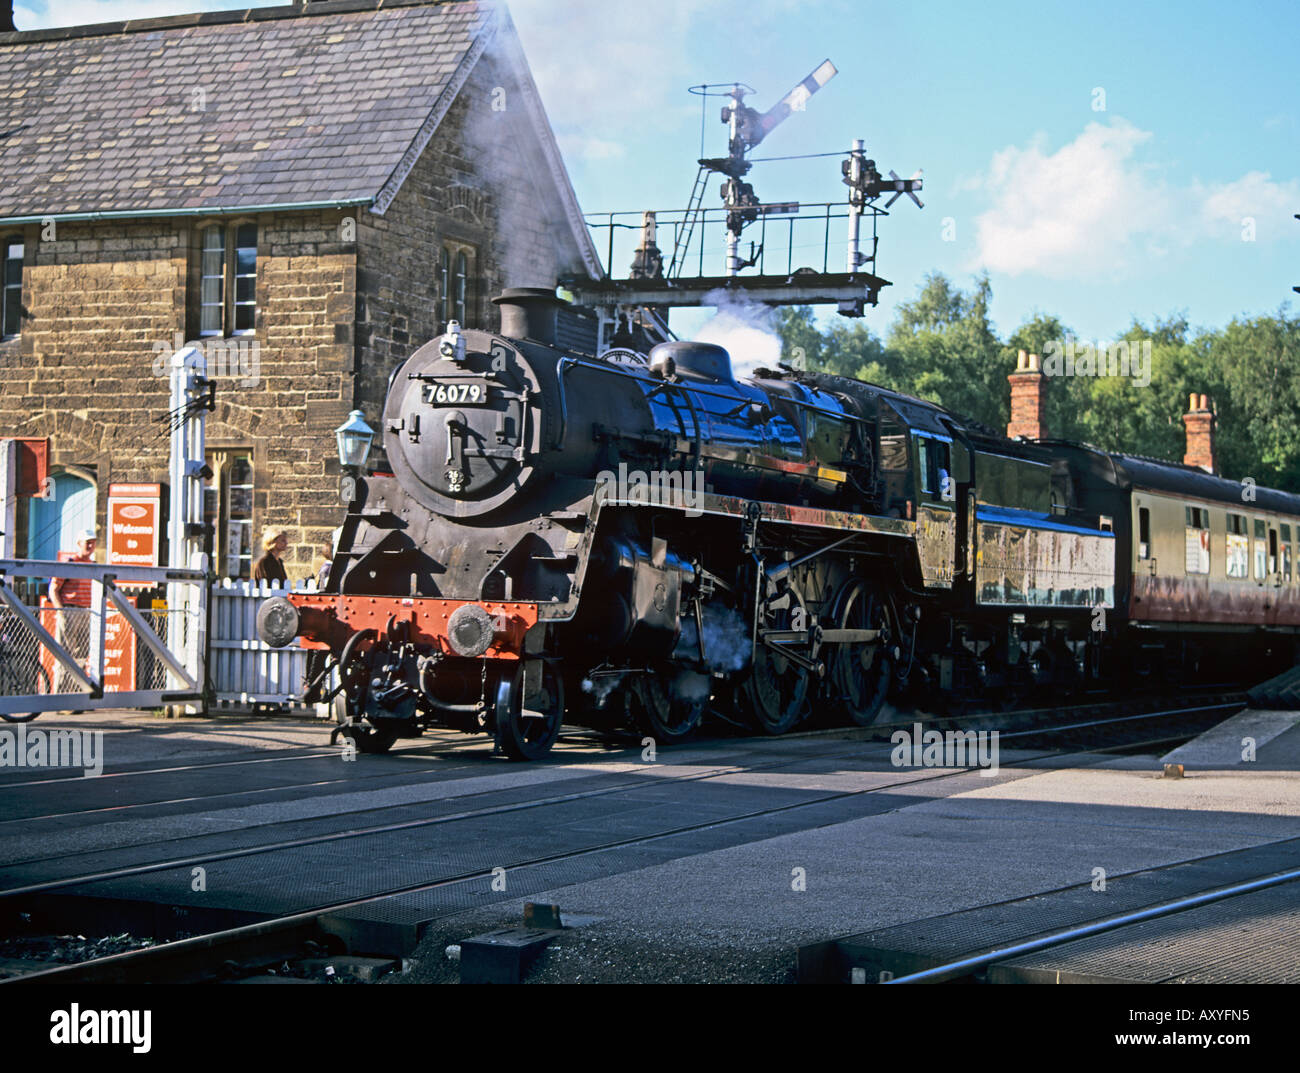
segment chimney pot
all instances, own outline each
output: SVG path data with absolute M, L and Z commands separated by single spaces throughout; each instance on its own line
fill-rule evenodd
M 1020 350 L 1018 354 L 1016 371 L 1008 375 L 1011 392 L 1011 418 L 1007 428 L 1007 438 L 1023 437 L 1034 440 L 1046 439 L 1047 434 L 1045 419 L 1045 392 L 1047 379 L 1041 372 L 1039 355 Z
M 1189 397 L 1189 412 L 1183 416 L 1186 433 L 1186 447 L 1183 461 L 1185 465 L 1198 467 L 1212 474 L 1217 473 L 1217 461 L 1215 455 L 1215 417 L 1209 406 L 1209 399 L 1207 394 L 1192 393 Z

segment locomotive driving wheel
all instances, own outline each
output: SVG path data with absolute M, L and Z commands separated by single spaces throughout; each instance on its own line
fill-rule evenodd
M 891 685 L 895 662 L 893 656 L 894 633 L 889 605 L 880 589 L 859 577 L 846 582 L 835 601 L 834 621 L 839 629 L 878 631 L 879 637 L 873 642 L 835 645 L 827 660 L 831 685 L 839 701 L 840 712 L 859 726 L 872 725 L 879 713 Z
M 497 686 L 495 706 L 495 735 L 500 748 L 512 760 L 540 760 L 549 752 L 558 737 L 564 714 L 564 696 L 561 675 L 549 661 L 538 661 L 541 665 L 540 682 L 533 688 L 526 686 L 525 666 L 504 672 Z
M 787 732 L 803 718 L 808 708 L 812 675 L 808 669 L 773 646 L 760 642 L 757 647 L 750 674 L 736 691 L 742 710 L 757 729 L 769 735 L 779 735 Z M 792 584 L 778 596 L 767 600 L 760 606 L 758 627 L 760 634 L 765 630 L 806 630 L 812 624 L 803 600 Z
M 653 668 L 650 674 L 642 675 L 634 690 L 635 709 L 642 729 L 661 744 L 674 744 L 687 739 L 694 733 L 702 720 L 709 696 L 710 682 L 706 676 L 687 671 L 675 675 L 665 668 Z

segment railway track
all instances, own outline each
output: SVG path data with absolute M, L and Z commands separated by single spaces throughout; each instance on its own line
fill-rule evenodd
M 30 982 L 73 982 L 189 979 L 221 974 L 227 962 L 252 965 L 289 960 L 286 948 L 301 951 L 307 943 L 316 952 L 331 940 L 321 920 L 375 907 L 398 899 L 456 889 L 481 889 L 502 866 L 512 874 L 567 865 L 720 828 L 738 828 L 746 824 L 922 784 L 970 777 L 970 769 L 933 769 L 862 788 L 818 794 L 804 800 L 756 808 L 553 852 L 524 856 L 490 867 L 473 867 L 416 882 L 393 885 L 358 897 L 323 902 L 259 922 L 215 931 L 88 962 L 33 973 L 19 979 Z M 812 750 L 766 762 L 728 763 L 648 779 L 642 769 L 630 770 L 617 784 L 474 808 L 459 807 L 445 815 L 350 827 L 303 837 L 265 842 L 216 852 L 194 853 L 117 868 L 78 872 L 0 892 L 0 906 L 110 881 L 315 846 L 384 836 L 533 810 L 551 809 L 597 798 L 615 800 L 619 794 L 681 782 L 706 782 L 749 772 L 770 773 L 811 761 L 851 760 L 861 754 L 861 744 L 831 746 Z M 1108 746 L 1098 741 L 1082 751 L 1074 744 L 1082 732 L 1111 733 L 1117 725 L 1130 729 L 1187 715 L 1187 707 L 1072 721 L 1057 727 L 1031 727 L 1001 734 L 1030 752 L 1003 766 L 1011 770 L 1050 759 L 1063 759 L 1081 752 L 1104 753 Z M 1205 715 L 1220 714 L 1236 706 L 1229 702 L 1192 706 Z M 1066 749 L 1041 746 L 1054 733 L 1074 736 Z M 1117 749 L 1136 747 L 1130 733 Z M 961 719 L 965 724 L 988 716 L 976 714 Z M 670 766 L 673 754 L 663 754 Z
M 1035 728 L 1047 734 L 1154 718 L 1154 714 L 1137 711 L 1144 706 L 1166 712 L 1172 718 L 1191 711 L 1222 711 L 1244 700 L 1244 694 L 1213 692 L 1204 698 L 1213 703 L 1193 708 L 1169 707 L 1170 697 L 1142 697 L 1124 701 L 1083 701 L 1069 706 L 1003 711 L 977 711 L 945 716 L 922 712 L 868 727 L 832 727 L 808 729 L 783 735 L 784 739 L 821 738 L 863 740 L 887 740 L 896 729 L 911 729 L 918 720 L 929 729 L 997 729 L 1004 740 L 1025 740 Z M 0 818 L 0 838 L 7 828 L 33 821 L 109 815 L 118 818 L 140 810 L 180 805 L 199 801 L 217 801 L 355 783 L 358 779 L 395 780 L 419 775 L 407 769 L 369 768 L 339 778 L 281 782 L 261 787 L 78 809 L 28 813 Z M 178 765 L 157 766 L 100 774 L 96 780 L 132 780 L 163 777 L 200 776 L 268 765 L 286 765 L 319 760 L 338 760 L 338 747 L 298 751 L 289 756 L 254 757 Z M 454 768 L 439 767 L 438 775 L 481 770 L 485 746 L 481 739 L 447 731 L 447 740 L 422 739 L 391 754 L 409 762 L 418 759 L 456 760 L 472 757 Z M 568 728 L 560 739 L 563 744 L 615 750 L 640 745 L 640 736 L 614 734 L 588 728 Z M 46 787 L 56 793 L 61 787 L 82 785 L 84 778 L 79 774 L 20 780 L 25 790 Z M 687 746 L 732 740 L 732 736 L 700 735 Z M 1101 715 L 1081 722 L 1072 713 L 1131 712 L 1135 714 Z M 1063 715 L 1072 720 L 1068 726 L 1053 726 Z M 571 761 L 575 758 L 562 754 L 558 758 Z
M 935 984 L 972 978 L 978 982 L 988 982 L 987 970 L 1000 963 L 1151 921 L 1163 920 L 1184 912 L 1230 899 L 1238 898 L 1292 883 L 1300 883 L 1300 868 L 1215 888 L 1159 905 L 1107 917 L 1103 919 L 1060 929 L 1046 935 L 1039 935 L 931 968 L 882 981 L 887 984 Z M 1277 844 L 1291 840 L 1278 840 Z

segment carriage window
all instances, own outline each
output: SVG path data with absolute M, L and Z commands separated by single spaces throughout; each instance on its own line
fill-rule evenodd
M 1150 559 L 1150 509 L 1142 506 L 1139 510 L 1139 553 L 1137 557 L 1141 560 Z
M 1190 574 L 1208 574 L 1210 570 L 1210 548 L 1209 513 L 1207 508 L 1187 506 L 1185 510 L 1186 521 L 1185 536 L 1185 573 Z
M 1263 581 L 1266 577 L 1267 554 L 1265 540 L 1266 522 L 1257 518 L 1254 522 L 1254 534 L 1255 538 L 1254 549 L 1254 573 L 1256 581 Z
M 1268 531 L 1268 573 L 1271 575 L 1278 572 L 1278 531 L 1271 526 Z
M 1291 528 L 1289 524 L 1280 524 L 1281 550 L 1280 574 L 1283 580 L 1290 582 L 1292 575 L 1292 561 Z
M 1241 514 L 1228 513 L 1226 517 L 1226 577 L 1244 579 L 1249 576 L 1249 542 L 1247 518 Z

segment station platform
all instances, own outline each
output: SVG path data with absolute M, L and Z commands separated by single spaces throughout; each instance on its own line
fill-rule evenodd
M 263 914 L 289 911 L 430 880 L 436 888 L 354 916 L 356 932 L 405 933 L 412 982 L 456 982 L 460 968 L 444 951 L 468 937 L 521 922 L 525 902 L 556 904 L 573 923 L 534 964 L 528 982 L 794 982 L 797 949 L 1053 892 L 1081 888 L 1109 916 L 1145 874 L 1201 876 L 1207 859 L 1234 860 L 1248 872 L 1300 833 L 1300 713 L 1246 713 L 1181 748 L 1184 778 L 1163 778 L 1164 756 L 1071 756 L 1003 749 L 998 773 L 893 766 L 890 743 L 865 741 L 852 731 L 696 742 L 644 759 L 640 749 L 566 732 L 552 759 L 539 765 L 515 765 L 493 756 L 486 738 L 440 733 L 347 764 L 327 745 L 328 725 L 294 718 L 162 719 L 142 712 L 40 718 L 28 728 L 103 731 L 103 775 L 0 767 L 0 896 L 19 887 L 66 880 L 85 899 L 151 901 L 172 914 Z M 1106 976 L 1082 947 L 1067 974 Z M 1271 966 L 1247 957 L 1234 965 L 1242 978 L 1266 978 Z M 205 890 L 192 890 L 190 859 L 207 862 Z M 1022 974 L 1058 971 L 1059 965 L 1025 962 Z M 140 871 L 91 882 L 77 879 L 123 869 Z M 1253 738 L 1253 760 L 1242 759 L 1242 737 Z M 1107 879 L 1105 893 L 1091 891 L 1099 868 Z M 1206 934 L 1233 923 L 1207 919 Z M 1181 979 L 1197 968 L 1171 967 Z

